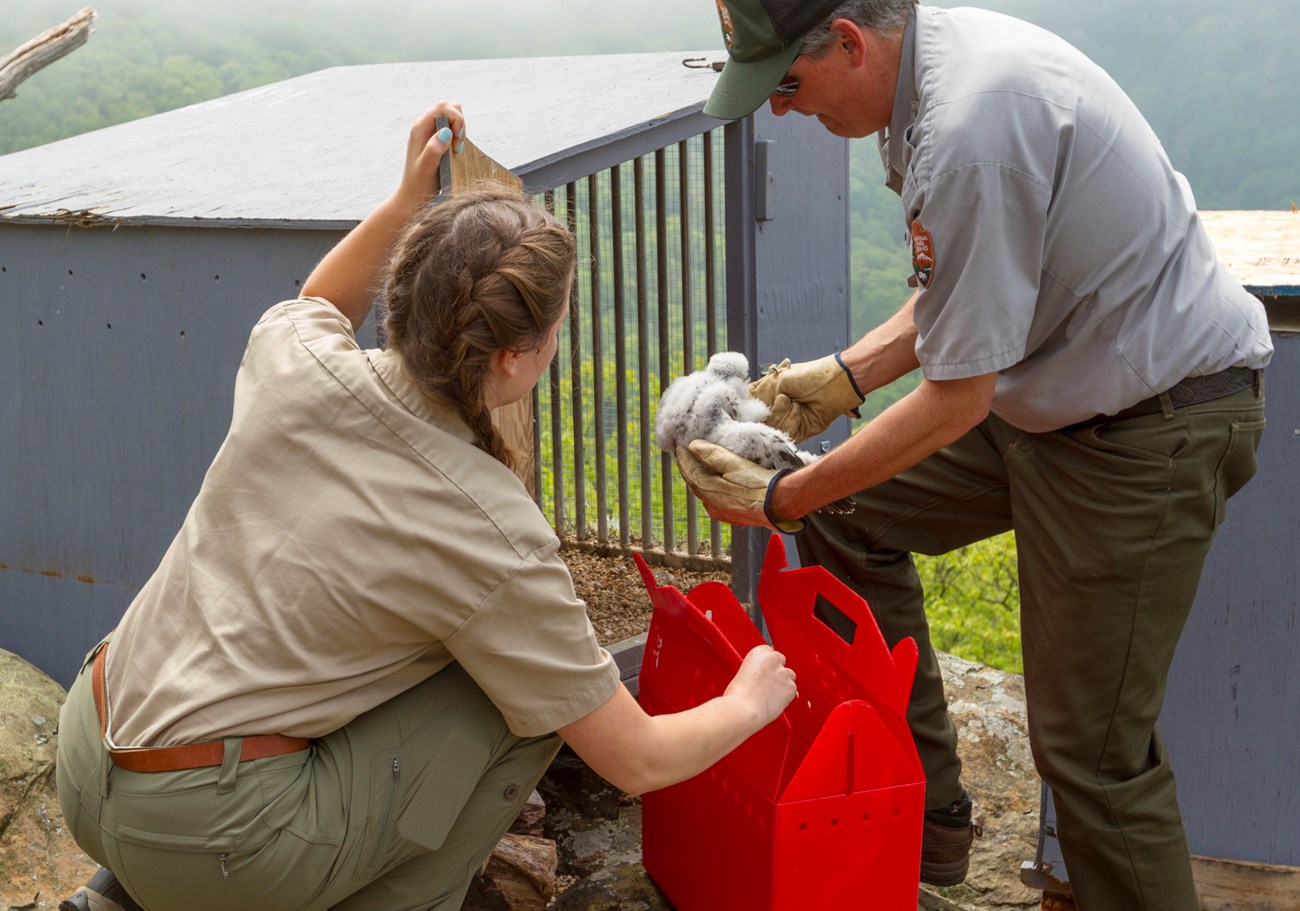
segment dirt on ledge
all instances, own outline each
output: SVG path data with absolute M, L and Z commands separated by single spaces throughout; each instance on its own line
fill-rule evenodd
M 621 554 L 601 554 L 568 541 L 563 541 L 560 554 L 570 568 L 577 594 L 586 604 L 600 644 L 607 647 L 625 639 L 647 631 L 652 611 L 651 605 L 640 574 L 631 557 Z M 686 595 L 701 582 L 715 580 L 731 585 L 731 573 L 724 571 L 699 571 L 682 568 L 659 566 L 650 564 L 659 585 L 671 585 Z

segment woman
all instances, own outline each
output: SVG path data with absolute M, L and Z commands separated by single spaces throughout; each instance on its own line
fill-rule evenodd
M 569 232 L 517 193 L 487 189 L 432 203 L 439 160 L 465 133 L 460 106 L 442 101 L 413 124 L 399 188 L 320 262 L 297 300 L 273 306 L 253 329 L 236 382 L 232 426 L 174 543 L 111 637 L 88 657 L 63 710 L 57 770 L 60 802 L 76 841 L 106 868 L 65 906 L 165 909 L 459 909 L 469 883 L 565 740 L 598 773 L 633 795 L 697 775 L 778 715 L 795 694 L 793 674 L 770 647 L 754 649 L 723 696 L 682 714 L 648 717 L 621 684 L 615 664 L 598 644 L 559 553 L 555 534 L 510 469 L 511 455 L 490 422 L 489 411 L 527 396 L 553 358 L 573 279 L 575 251 Z M 354 338 L 382 281 L 387 350 L 361 350 Z

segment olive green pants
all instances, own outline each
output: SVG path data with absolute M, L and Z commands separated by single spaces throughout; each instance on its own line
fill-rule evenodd
M 62 712 L 56 769 L 60 804 L 73 837 L 87 854 L 114 872 L 127 891 L 148 911 L 281 911 L 334 908 L 343 911 L 403 911 L 407 909 L 459 910 L 471 878 L 517 815 L 561 744 L 557 736 L 524 739 L 511 735 L 499 711 L 460 667 L 453 665 L 297 753 L 210 768 L 158 773 L 135 773 L 112 766 L 101 737 L 87 666 L 75 681 Z M 226 757 L 238 757 L 239 739 L 227 741 Z
M 1255 453 L 1264 425 L 1262 375 L 1255 387 L 1217 400 L 1109 423 L 1092 423 L 1043 434 L 1023 433 L 992 416 L 960 440 L 883 484 L 858 493 L 853 515 L 816 514 L 798 543 L 803 565 L 822 564 L 866 599 L 890 644 L 911 635 L 922 653 L 907 717 L 927 776 L 927 807 L 944 806 L 961 796 L 961 767 L 911 553 L 939 554 L 1014 528 L 1020 576 L 1021 624 L 1030 739 L 1038 772 L 1054 793 L 1061 846 L 1076 901 L 1083 911 L 1193 911 L 1198 908 L 1172 771 L 1156 724 L 1175 647 L 1192 606 L 1206 554 L 1225 513 L 1225 503 L 1256 471 Z

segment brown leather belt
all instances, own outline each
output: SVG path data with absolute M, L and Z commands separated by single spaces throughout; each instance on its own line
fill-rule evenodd
M 1237 367 L 1226 369 L 1214 374 L 1186 378 L 1164 393 L 1146 399 L 1115 414 L 1094 418 L 1092 422 L 1108 422 L 1157 413 L 1163 411 L 1162 397 L 1167 397 L 1170 407 L 1175 408 L 1215 400 L 1246 389 L 1255 384 L 1258 371 L 1252 368 Z
M 223 765 L 225 741 L 214 740 L 170 747 L 110 749 L 109 753 L 113 763 L 120 768 L 135 772 L 164 772 Z M 239 760 L 241 762 L 298 752 L 307 748 L 311 743 L 310 739 L 271 734 L 242 738 Z M 106 735 L 108 722 L 105 702 L 104 667 L 108 643 L 103 643 L 95 656 L 92 672 L 92 691 L 101 726 L 101 734 Z

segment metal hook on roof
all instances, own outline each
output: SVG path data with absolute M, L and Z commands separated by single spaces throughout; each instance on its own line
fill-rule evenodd
M 726 62 L 720 60 L 710 62 L 706 57 L 696 57 L 682 59 L 682 65 L 688 68 L 703 69 L 711 69 L 716 72 L 721 71 Z

